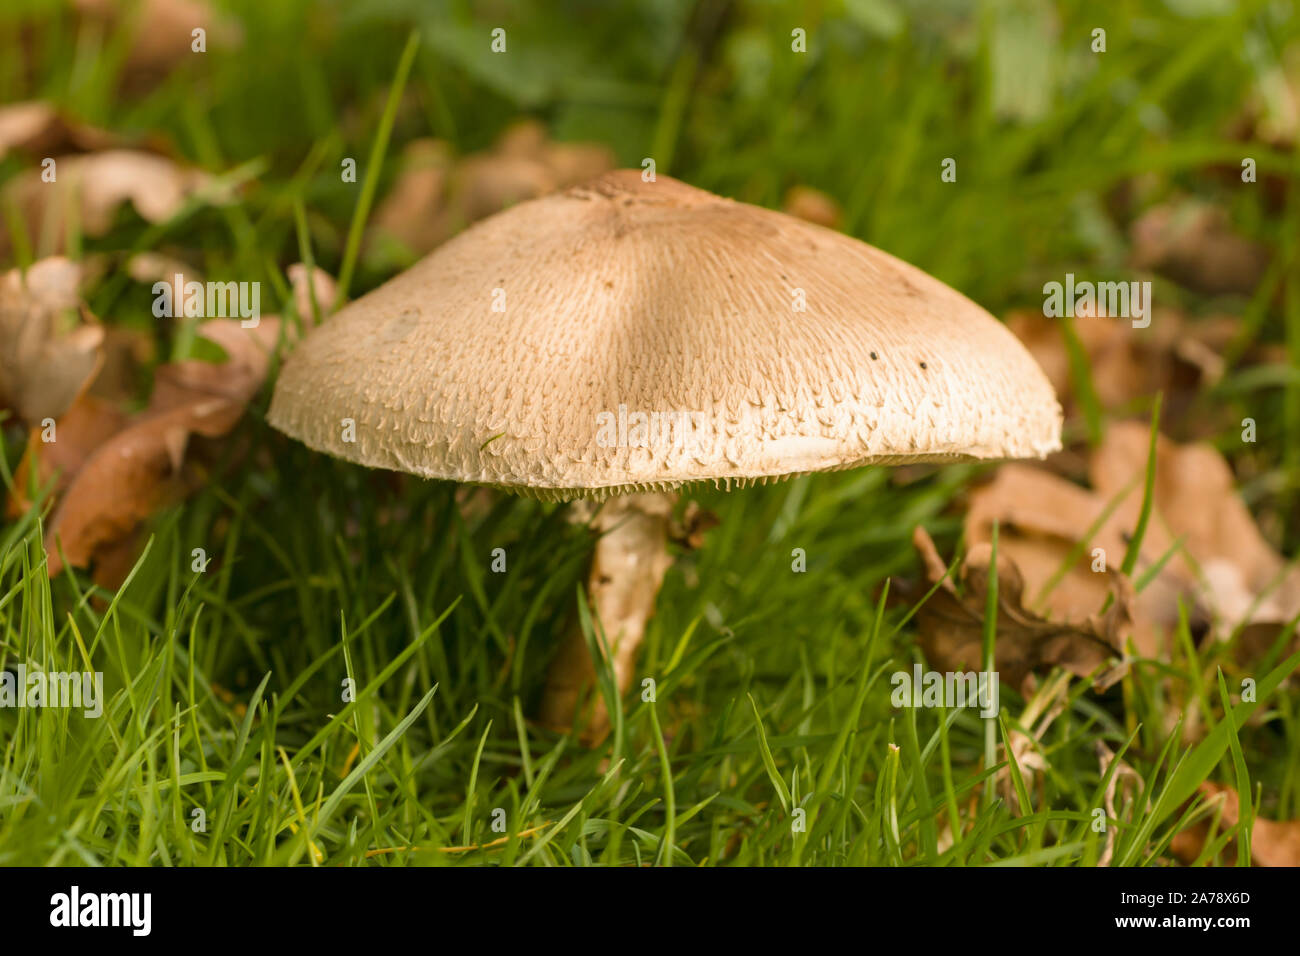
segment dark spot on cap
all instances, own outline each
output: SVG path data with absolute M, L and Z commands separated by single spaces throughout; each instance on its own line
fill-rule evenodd
M 924 360 L 919 363 L 920 364 L 920 368 L 924 370 L 928 368 L 927 364 Z
M 870 358 L 873 360 L 877 360 L 878 356 L 876 352 L 873 350 L 870 354 Z

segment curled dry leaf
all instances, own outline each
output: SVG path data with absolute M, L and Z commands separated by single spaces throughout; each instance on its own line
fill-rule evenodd
M 369 240 L 372 247 L 396 242 L 414 256 L 427 252 L 463 228 L 506 207 L 594 177 L 612 168 L 616 159 L 611 150 L 593 143 L 550 143 L 544 126 L 530 119 L 513 125 L 502 134 L 493 150 L 454 160 L 449 145 L 441 141 L 428 139 L 414 141 L 404 149 L 395 186 L 377 208 Z
M 24 275 L 15 269 L 0 277 L 0 407 L 11 407 L 29 426 L 61 416 L 91 380 L 101 360 L 102 327 L 82 321 L 66 332 L 61 326 L 64 311 L 80 308 L 78 291 L 82 276 L 80 265 L 56 256 L 33 264 Z
M 74 187 L 80 186 L 84 227 L 90 235 L 100 235 L 107 231 L 120 204 L 129 200 L 142 218 L 151 223 L 165 222 L 179 211 L 185 200 L 210 182 L 210 177 L 201 171 L 183 168 L 167 158 L 146 152 L 131 150 L 112 150 L 73 158 L 63 164 L 65 175 L 69 174 Z
M 203 281 L 201 272 L 186 262 L 176 257 L 153 251 L 146 251 L 131 256 L 127 263 L 127 273 L 134 281 L 151 285 L 159 280 L 172 283 L 177 274 L 183 275 L 189 281 Z
M 551 141 L 544 126 L 536 120 L 526 119 L 514 123 L 504 131 L 498 139 L 495 152 L 503 156 L 534 161 L 545 167 L 555 182 L 557 189 L 585 182 L 613 168 L 616 159 L 610 148 L 594 143 L 560 143 Z
M 314 298 L 321 319 L 327 317 L 333 312 L 337 296 L 337 285 L 333 277 L 318 267 L 314 268 L 309 283 L 307 268 L 304 264 L 297 263 L 290 266 L 287 271 L 293 294 L 295 307 L 305 326 L 309 327 L 314 323 L 316 314 L 312 303 Z
M 802 185 L 791 187 L 786 194 L 782 206 L 782 211 L 808 221 L 833 229 L 839 229 L 842 224 L 842 210 L 834 198 L 819 190 Z
M 31 158 L 41 158 L 73 151 L 88 151 L 106 148 L 114 144 L 114 137 L 108 132 L 66 119 L 51 104 L 40 101 L 30 101 L 0 107 L 0 160 L 12 151 L 22 153 Z
M 370 242 L 397 240 L 417 254 L 433 248 L 446 238 L 447 225 L 438 215 L 442 208 L 449 173 L 453 160 L 450 145 L 435 139 L 419 139 L 407 145 L 400 158 L 398 176 L 392 189 L 376 209 L 372 220 Z
M 1135 514 L 1110 507 L 1111 500 L 1039 468 L 1010 463 L 998 469 L 992 481 L 972 492 L 965 522 L 966 540 L 971 546 L 989 543 L 995 521 L 999 528 L 999 551 L 1014 562 L 1023 577 L 1028 606 L 1059 621 L 1085 618 L 1100 608 L 1113 588 L 1109 575 L 1094 569 L 1104 567 L 1108 572 L 1120 566 L 1136 521 Z M 1165 636 L 1178 620 L 1178 597 L 1195 592 L 1193 574 L 1179 554 L 1165 564 L 1161 574 L 1133 599 L 1131 630 L 1127 632 L 1141 657 L 1158 657 L 1165 646 Z M 1163 528 L 1148 525 L 1138 565 L 1139 573 L 1156 563 L 1173 543 Z
M 704 535 L 710 530 L 720 524 L 720 519 L 715 512 L 701 508 L 697 502 L 691 500 L 686 503 L 680 520 L 674 519 L 670 522 L 669 531 L 670 540 L 685 548 L 697 550 L 704 546 Z
M 1251 861 L 1253 865 L 1265 867 L 1300 867 L 1300 820 L 1286 821 L 1274 821 L 1256 816 L 1251 829 Z M 1215 830 L 1219 834 L 1237 827 L 1240 821 L 1240 802 L 1237 790 L 1209 781 L 1200 785 L 1199 790 L 1211 807 L 1218 809 L 1219 824 Z M 1191 864 L 1200 857 L 1210 833 L 1212 818 L 1201 821 L 1176 835 L 1171 845 L 1171 852 L 1185 863 Z M 1226 855 L 1233 860 L 1236 856 L 1235 840 L 1228 844 Z
M 1104 795 L 1104 807 L 1107 817 L 1113 820 L 1120 820 L 1116 805 L 1116 799 L 1123 785 L 1125 816 L 1144 789 L 1141 775 L 1124 761 L 1120 760 L 1109 780 Z M 1101 778 L 1105 778 L 1117 756 L 1102 740 L 1098 739 L 1093 742 L 1099 761 Z M 1114 827 L 1107 827 L 1103 851 L 1098 860 L 1097 867 L 1111 866 L 1118 829 Z
M 558 180 L 545 164 L 536 159 L 488 153 L 465 157 L 452 171 L 449 183 L 450 201 L 444 212 L 452 229 L 461 228 L 510 206 L 554 191 L 559 185 Z
M 151 223 L 163 223 L 177 213 L 188 198 L 211 188 L 212 180 L 205 172 L 182 167 L 166 157 L 139 150 L 116 149 L 55 159 L 54 182 L 43 181 L 41 169 L 28 170 L 6 185 L 4 199 L 14 204 L 31 235 L 42 248 L 61 249 L 66 241 L 66 220 L 75 214 L 85 233 L 98 237 L 108 232 L 121 205 L 128 200 L 141 217 Z
M 1191 289 L 1211 294 L 1235 293 L 1248 294 L 1254 291 L 1268 267 L 1269 255 L 1266 247 L 1235 233 L 1223 208 L 1197 201 L 1184 201 L 1161 205 L 1148 210 L 1131 227 L 1132 257 L 1135 267 L 1157 271 Z
M 110 554 L 152 513 L 188 490 L 181 469 L 190 435 L 217 437 L 227 434 L 238 422 L 246 405 L 264 380 L 279 333 L 279 320 L 265 316 L 256 328 L 244 329 L 236 319 L 213 319 L 200 326 L 200 334 L 222 347 L 229 360 L 219 364 L 188 360 L 158 368 L 154 393 L 146 411 L 90 452 L 69 483 L 52 516 L 45 538 L 50 575 L 58 574 L 65 562 L 83 567 L 103 553 Z
M 1159 391 L 1163 393 L 1169 420 L 1181 421 L 1200 393 L 1219 379 L 1224 371 L 1221 356 L 1240 326 L 1232 316 L 1215 316 L 1193 321 L 1174 309 L 1155 308 L 1148 328 L 1134 328 L 1130 319 L 1078 314 L 1073 321 L 1077 337 L 1088 364 L 1091 385 L 1101 407 L 1110 411 L 1123 409 Z M 1077 390 L 1071 380 L 1070 360 L 1062 320 L 1044 316 L 1041 311 L 1019 310 L 1007 315 L 1007 324 L 1043 368 L 1070 415 L 1078 413 Z M 1213 427 L 1203 415 L 1187 423 L 1191 427 Z
M 142 0 L 137 4 L 127 4 L 112 0 L 75 0 L 76 9 L 84 16 L 104 22 L 111 28 L 122 28 L 130 31 L 129 50 L 124 70 L 125 83 L 131 87 L 139 87 L 159 79 L 194 54 L 193 30 L 205 30 L 205 45 L 207 49 L 238 46 L 242 35 L 237 25 L 216 16 L 210 4 L 204 0 Z
M 1049 621 L 1028 609 L 1024 602 L 1024 582 L 1014 561 L 1004 554 L 998 554 L 998 612 L 994 654 L 996 669 L 1002 678 L 1023 689 L 1030 674 L 1057 666 L 1079 676 L 1087 676 L 1122 655 L 1123 639 L 1130 626 L 1132 589 L 1127 579 L 1115 571 L 1108 572 L 1113 598 L 1109 609 L 1077 621 Z M 961 567 L 962 593 L 946 575 L 946 568 L 928 534 L 918 525 L 912 540 L 922 559 L 930 585 L 943 581 L 917 613 L 922 646 L 930 663 L 940 670 L 962 672 L 982 669 L 983 616 L 988 595 L 991 548 L 987 543 L 971 547 Z M 1107 687 L 1123 673 L 1117 667 L 1098 678 L 1097 687 Z
M 1300 573 L 1268 544 L 1244 503 L 1237 497 L 1233 473 L 1225 459 L 1209 444 L 1179 445 L 1162 437 L 1158 441 L 1152 524 L 1166 529 L 1166 538 L 1181 539 L 1199 578 L 1201 591 L 1219 625 L 1217 632 L 1222 639 L 1234 628 L 1248 624 L 1281 626 L 1300 613 Z M 1117 495 L 1145 470 L 1149 437 L 1145 425 L 1129 422 L 1113 424 L 1092 458 L 1091 481 L 1098 494 L 1106 497 Z M 1123 520 L 1135 521 L 1142 502 L 1140 487 L 1126 494 L 1117 512 Z M 1267 640 L 1268 627 L 1255 632 L 1256 639 Z
M 514 122 L 507 126 L 498 137 L 495 148 L 499 154 L 519 158 L 537 158 L 546 147 L 549 138 L 545 125 L 535 119 L 525 118 Z
M 1022 784 L 1028 793 L 1042 786 L 1044 772 L 1051 766 L 1042 739 L 1057 717 L 1064 713 L 1069 702 L 1070 675 L 1062 670 L 1036 690 L 1021 715 L 1009 728 L 1008 738 L 1014 761 L 1006 761 L 993 777 L 992 786 L 999 791 L 1007 802 L 1021 807 L 1021 814 L 1033 813 L 1033 808 L 1020 805 L 1018 789 L 1012 781 L 1013 767 L 1018 768 Z M 1001 752 L 1006 753 L 1005 743 Z
M 543 153 L 543 161 L 557 180 L 560 189 L 588 181 L 613 168 L 617 162 L 613 152 L 605 146 L 588 143 L 550 143 Z
M 153 335 L 142 328 L 123 325 L 106 325 L 104 329 L 104 338 L 101 348 L 103 361 L 89 388 L 89 394 L 122 406 L 129 404 L 142 394 L 146 369 L 153 364 L 156 354 L 156 343 Z
M 14 493 L 9 500 L 7 510 L 9 518 L 16 518 L 31 505 L 26 493 L 34 486 L 37 490 L 43 488 L 53 479 L 57 479 L 53 492 L 55 498 L 64 491 L 72 476 L 79 471 L 95 448 L 126 426 L 129 417 L 113 404 L 90 394 L 82 394 L 58 420 L 52 433 L 43 428 L 32 428 L 26 450 L 14 475 Z M 47 433 L 52 440 L 45 441 Z
M 1240 650 L 1246 659 L 1255 659 L 1270 647 L 1284 625 L 1300 612 L 1300 575 L 1267 543 L 1236 491 L 1229 464 L 1209 444 L 1179 445 L 1162 436 L 1158 441 L 1152 511 L 1139 550 L 1136 574 L 1160 567 L 1133 602 L 1131 637 L 1143 657 L 1161 657 L 1178 622 L 1181 601 L 1194 638 L 1211 631 L 1223 640 L 1237 627 L 1245 627 Z M 1030 608 L 1061 620 L 1078 619 L 1099 607 L 1110 586 L 1098 569 L 1119 566 L 1138 525 L 1149 444 L 1149 427 L 1137 422 L 1114 423 L 1088 462 L 1091 491 L 1034 466 L 1012 463 L 1000 467 L 990 483 L 972 492 L 965 522 L 966 541 L 972 546 L 989 542 L 995 521 L 999 527 L 999 551 L 1014 561 L 1022 576 Z

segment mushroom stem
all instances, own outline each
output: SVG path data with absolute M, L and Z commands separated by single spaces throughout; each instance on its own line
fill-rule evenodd
M 668 530 L 676 494 L 668 492 L 621 495 L 606 502 L 592 520 L 592 526 L 602 534 L 596 544 L 588 581 L 588 601 L 594 623 L 606 639 L 620 696 L 632 687 L 637 653 L 665 574 L 672 561 L 667 551 Z M 596 671 L 579 623 L 570 630 L 550 668 L 541 706 L 540 721 L 558 730 L 570 730 L 586 712 L 590 712 L 582 738 L 587 745 L 601 742 L 609 731 L 609 716 L 602 696 L 596 691 Z

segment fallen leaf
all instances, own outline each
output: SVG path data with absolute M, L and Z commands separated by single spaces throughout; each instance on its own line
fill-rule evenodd
M 703 508 L 696 502 L 692 500 L 687 502 L 680 520 L 674 519 L 669 523 L 669 539 L 687 549 L 697 550 L 704 546 L 704 535 L 710 530 L 720 524 L 720 519 L 715 512 Z
M 133 403 L 141 393 L 146 369 L 155 361 L 156 345 L 153 334 L 141 328 L 119 324 L 104 325 L 104 338 L 100 349 L 103 361 L 89 388 L 89 394 L 122 406 Z
M 154 251 L 146 251 L 131 256 L 127 263 L 127 273 L 134 280 L 143 284 L 152 284 L 159 281 L 173 283 L 177 274 L 182 275 L 189 281 L 203 282 L 203 278 L 200 271 L 181 259 Z
M 1182 539 L 1185 552 L 1195 564 L 1204 597 L 1220 626 L 1216 632 L 1223 637 L 1235 627 L 1249 623 L 1281 624 L 1300 613 L 1300 571 L 1287 569 L 1285 559 L 1268 544 L 1245 505 L 1236 494 L 1234 476 L 1226 460 L 1209 444 L 1179 445 L 1161 436 L 1157 444 L 1156 478 L 1153 494 L 1153 519 L 1147 527 L 1165 540 Z M 1134 421 L 1113 424 L 1093 456 L 1090 470 L 1092 487 L 1103 497 L 1116 496 L 1145 471 L 1149 441 L 1148 427 Z M 1116 514 L 1125 522 L 1135 522 L 1142 503 L 1140 486 L 1125 494 Z
M 85 388 L 101 363 L 102 327 L 82 321 L 69 330 L 61 328 L 61 313 L 81 306 L 78 292 L 83 273 L 79 265 L 59 256 L 34 263 L 24 275 L 15 269 L 0 277 L 0 406 L 14 409 L 22 420 L 30 425 L 61 416 Z
M 447 225 L 439 215 L 443 208 L 448 176 L 452 162 L 451 147 L 441 140 L 420 139 L 406 145 L 399 162 L 399 171 L 393 187 L 376 209 L 370 229 L 369 243 L 397 242 L 405 246 L 409 252 L 416 255 L 434 248 L 447 237 Z
M 558 179 L 541 159 L 488 153 L 472 155 L 459 162 L 453 170 L 450 181 L 451 199 L 445 212 L 455 228 L 462 228 L 512 205 L 547 194 L 560 187 Z
M 290 266 L 287 271 L 293 294 L 295 307 L 305 326 L 309 327 L 314 323 L 316 314 L 311 303 L 314 297 L 320 318 L 328 317 L 334 310 L 337 293 L 337 285 L 332 276 L 318 267 L 314 269 L 309 283 L 306 265 L 297 263 Z
M 1239 631 L 1238 656 L 1245 661 L 1257 660 L 1279 639 L 1282 628 L 1300 612 L 1300 573 L 1270 546 L 1236 492 L 1228 462 L 1209 444 L 1180 445 L 1162 436 L 1158 440 L 1152 509 L 1137 556 L 1134 576 L 1151 577 L 1132 602 L 1130 636 L 1141 657 L 1163 658 L 1183 608 L 1194 640 L 1211 633 L 1220 641 Z M 999 552 L 1013 561 L 1023 579 L 1028 607 L 1055 620 L 1077 620 L 1095 611 L 1111 589 L 1103 571 L 1120 566 L 1139 522 L 1149 445 L 1149 426 L 1135 422 L 1113 423 L 1087 463 L 1091 490 L 1035 466 L 1013 463 L 1000 467 L 991 481 L 971 492 L 965 523 L 967 545 L 988 545 L 995 522 L 999 528 Z
M 537 158 L 545 148 L 549 138 L 546 126 L 537 119 L 526 117 L 510 123 L 499 135 L 495 144 L 495 151 L 503 155 L 527 158 Z
M 542 160 L 554 176 L 560 189 L 586 182 L 613 168 L 617 161 L 612 150 L 602 145 L 589 143 L 549 143 L 543 153 Z
M 55 158 L 54 182 L 45 182 L 39 169 L 28 170 L 14 178 L 4 189 L 4 200 L 13 203 L 39 249 L 61 250 L 66 242 L 68 217 L 75 214 L 85 234 L 100 237 L 109 231 L 122 204 L 129 201 L 142 219 L 154 224 L 165 222 L 178 212 L 189 197 L 210 189 L 213 181 L 204 171 L 182 167 L 166 157 L 141 150 L 115 149 Z M 211 194 L 212 202 L 220 198 Z
M 493 152 L 499 156 L 533 161 L 547 168 L 555 180 L 555 188 L 561 188 L 585 182 L 613 168 L 617 159 L 608 147 L 594 143 L 562 143 L 551 141 L 545 126 L 535 119 L 524 119 L 511 124 L 499 136 Z
M 111 150 L 73 158 L 63 164 L 65 173 L 70 172 L 72 181 L 81 185 L 83 224 L 88 234 L 101 235 L 109 229 L 119 206 L 128 199 L 143 219 L 154 224 L 165 222 L 178 212 L 187 198 L 210 182 L 210 176 L 198 170 L 182 168 L 170 159 L 147 152 L 131 150 Z
M 31 101 L 0 107 L 0 160 L 12 151 L 22 153 L 30 158 L 39 159 L 72 151 L 88 151 L 107 148 L 115 143 L 115 137 L 106 131 L 69 120 L 50 104 L 42 101 Z
M 1124 761 L 1120 760 L 1107 785 L 1104 797 L 1104 806 L 1107 817 L 1112 820 L 1119 820 L 1120 816 L 1116 806 L 1116 801 L 1121 785 L 1124 785 L 1125 806 L 1124 811 L 1126 817 L 1136 798 L 1144 789 L 1143 782 L 1140 774 Z M 1115 754 L 1102 740 L 1098 739 L 1093 742 L 1098 757 L 1101 777 L 1105 778 L 1112 763 L 1117 759 Z M 1118 827 L 1107 827 L 1104 847 L 1097 864 L 1098 867 L 1110 866 L 1113 856 L 1115 843 L 1118 832 Z
M 234 319 L 212 319 L 199 327 L 199 334 L 221 346 L 229 360 L 219 364 L 188 360 L 160 367 L 149 406 L 139 418 L 122 428 L 91 452 L 55 508 L 46 535 L 49 574 L 56 575 L 66 563 L 84 567 L 107 549 L 112 553 L 147 517 L 188 490 L 181 468 L 190 436 L 220 437 L 232 430 L 265 377 L 279 333 L 279 319 L 265 316 L 254 329 L 245 329 Z
M 129 45 L 122 78 L 127 88 L 138 89 L 156 82 L 189 58 L 202 55 L 195 52 L 193 32 L 197 29 L 205 30 L 206 51 L 237 47 L 243 38 L 238 25 L 216 15 L 207 0 L 142 0 L 137 4 L 125 4 L 115 0 L 74 0 L 77 10 L 84 16 L 102 21 L 107 28 L 127 31 Z
M 1236 318 L 1222 315 L 1193 320 L 1175 309 L 1155 308 L 1148 328 L 1136 329 L 1128 319 L 1083 314 L 1073 319 L 1074 329 L 1088 365 L 1089 382 L 1101 408 L 1108 411 L 1122 411 L 1160 391 L 1165 397 L 1166 421 L 1184 423 L 1192 430 L 1214 428 L 1213 420 L 1201 415 L 1188 420 L 1186 414 L 1209 385 L 1216 383 L 1223 374 L 1222 354 L 1240 327 Z M 1078 384 L 1073 382 L 1064 326 L 1060 318 L 1049 318 L 1037 310 L 1019 310 L 1007 315 L 1006 323 L 1036 359 L 1052 383 L 1069 416 L 1079 415 Z
M 139 559 L 143 545 L 141 528 L 137 528 L 120 539 L 103 546 L 96 550 L 92 570 L 92 580 L 96 586 L 111 594 L 119 590 Z
M 1012 560 L 1022 575 L 1029 607 L 1056 620 L 1082 620 L 1100 608 L 1114 588 L 1109 573 L 1120 567 L 1137 519 L 1129 509 L 1121 510 L 1109 495 L 1097 494 L 1038 467 L 1013 463 L 1000 467 L 991 482 L 972 491 L 964 527 L 968 546 L 989 544 L 995 521 L 999 528 L 999 552 Z M 1161 574 L 1133 599 L 1131 629 L 1127 632 L 1141 657 L 1158 658 L 1166 646 L 1166 636 L 1178 620 L 1178 598 L 1195 592 L 1193 573 L 1178 554 L 1164 565 Z M 1155 564 L 1174 543 L 1163 528 L 1148 526 L 1140 554 L 1138 573 Z M 1193 610 L 1193 627 L 1200 620 Z
M 1126 578 L 1116 572 L 1108 571 L 1113 587 L 1113 600 L 1109 609 L 1077 621 L 1048 621 L 1026 608 L 1023 600 L 1024 584 L 1018 568 L 1007 555 L 998 554 L 998 612 L 994 651 L 995 667 L 1001 678 L 1022 689 L 1031 674 L 1059 666 L 1078 676 L 1087 676 L 1122 656 L 1122 639 L 1129 626 L 1132 589 Z M 929 584 L 942 583 L 916 613 L 922 646 L 930 664 L 942 671 L 962 672 L 982 669 L 984 614 L 989 584 L 990 545 L 976 545 L 968 551 L 960 572 L 963 592 L 959 593 L 927 532 L 919 525 L 913 533 L 913 543 L 922 558 Z M 1118 679 L 1123 669 L 1115 668 L 1098 677 L 1096 687 L 1103 688 Z
M 842 222 L 842 211 L 838 203 L 830 196 L 822 191 L 798 184 L 787 191 L 781 208 L 786 213 L 831 229 L 840 229 Z
M 7 513 L 10 518 L 17 518 L 31 505 L 26 493 L 34 484 L 39 490 L 57 476 L 52 496 L 57 498 L 66 488 L 72 476 L 80 470 L 94 449 L 126 425 L 128 416 L 111 403 L 90 394 L 82 394 L 56 422 L 50 441 L 43 440 L 47 429 L 35 427 L 31 430 L 25 452 L 14 474 L 14 490 L 8 502 Z
M 1250 839 L 1252 865 L 1267 867 L 1300 867 L 1300 820 L 1278 822 L 1256 816 L 1253 822 Z M 1198 789 L 1210 806 L 1219 808 L 1219 823 L 1215 831 L 1221 834 L 1240 825 L 1240 800 L 1235 789 L 1217 783 L 1206 781 Z M 1171 844 L 1171 852 L 1185 863 L 1190 864 L 1200 857 L 1209 835 L 1212 818 L 1203 820 L 1179 833 Z M 1236 842 L 1234 838 L 1225 849 L 1225 857 L 1232 861 L 1236 858 Z
M 549 140 L 545 127 L 535 120 L 524 120 L 507 127 L 491 150 L 454 160 L 449 145 L 433 139 L 416 140 L 407 146 L 399 162 L 399 173 L 392 189 L 378 207 L 366 242 L 373 253 L 400 260 L 422 255 L 466 227 L 505 208 L 590 179 L 614 167 L 615 155 L 606 146 L 590 143 L 556 143 Z
M 1154 270 L 1191 289 L 1210 294 L 1237 293 L 1248 294 L 1254 291 L 1268 267 L 1269 255 L 1265 247 L 1234 232 L 1223 208 L 1203 202 L 1190 200 L 1156 206 L 1142 215 L 1131 227 L 1132 261 L 1137 268 Z

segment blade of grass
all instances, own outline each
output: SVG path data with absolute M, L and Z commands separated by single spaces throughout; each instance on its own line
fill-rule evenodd
M 400 100 L 419 46 L 419 31 L 412 30 L 400 58 L 394 79 L 369 156 L 367 169 L 347 237 L 344 256 L 340 270 L 334 309 L 340 308 L 347 298 L 359 253 L 364 230 L 375 194 Z

